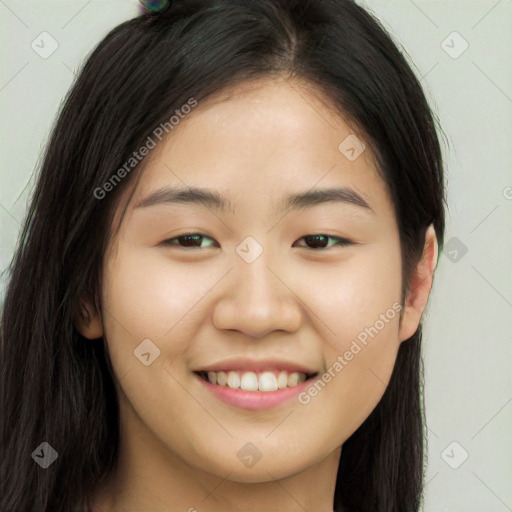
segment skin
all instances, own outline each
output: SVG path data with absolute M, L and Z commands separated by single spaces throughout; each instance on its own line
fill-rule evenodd
M 388 190 L 376 170 L 369 148 L 351 162 L 337 147 L 354 129 L 329 107 L 319 91 L 298 82 L 273 78 L 231 88 L 226 96 L 195 108 L 149 156 L 149 161 L 122 220 L 118 234 L 105 255 L 101 314 L 88 307 L 89 319 L 78 327 L 89 340 L 105 336 L 112 360 L 120 403 L 121 443 L 118 469 L 93 497 L 100 511 L 161 510 L 202 512 L 332 510 L 336 475 L 343 442 L 362 424 L 380 400 L 391 375 L 399 345 L 415 333 L 429 295 L 437 257 L 437 244 L 432 226 L 427 231 L 423 259 L 418 263 L 400 320 L 397 313 L 307 405 L 293 399 L 266 411 L 246 411 L 215 399 L 191 370 L 236 356 L 259 359 L 276 357 L 299 362 L 323 374 L 363 331 L 401 299 L 401 260 L 398 228 Z M 161 204 L 136 209 L 137 204 L 156 190 L 167 185 L 207 186 L 230 198 L 232 207 L 223 212 L 198 204 Z M 350 203 L 322 203 L 301 211 L 279 212 L 278 205 L 287 194 L 332 186 L 350 186 L 365 198 L 375 213 Z M 132 353 L 144 339 L 151 339 L 161 354 L 147 367 Z M 263 247 L 263 254 L 248 264 L 235 250 L 250 235 Z M 317 250 L 302 237 L 313 234 L 329 234 L 358 242 L 348 246 L 335 246 L 336 239 L 328 239 Z M 164 241 L 188 232 L 206 235 L 192 248 L 164 245 Z M 250 441 L 263 456 L 254 466 L 246 467 L 235 454 Z

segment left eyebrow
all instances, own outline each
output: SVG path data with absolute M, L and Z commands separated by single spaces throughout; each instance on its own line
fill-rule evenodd
M 185 204 L 203 204 L 214 210 L 224 211 L 229 207 L 233 211 L 233 206 L 230 200 L 222 196 L 219 192 L 210 189 L 197 187 L 179 188 L 164 187 L 151 194 L 136 204 L 135 208 L 143 208 L 156 205 L 180 203 Z M 350 187 L 343 187 L 339 188 L 327 188 L 292 194 L 285 197 L 281 207 L 282 211 L 289 209 L 297 210 L 309 208 L 316 205 L 329 202 L 344 203 L 360 207 L 374 214 L 376 213 L 370 205 L 360 194 Z
M 337 203 L 346 203 L 360 207 L 375 214 L 375 212 L 368 202 L 357 192 L 353 189 L 349 187 L 343 187 L 337 188 L 330 188 L 313 190 L 303 193 L 292 194 L 285 198 L 282 209 L 303 209 L 311 207 L 317 204 L 332 202 Z

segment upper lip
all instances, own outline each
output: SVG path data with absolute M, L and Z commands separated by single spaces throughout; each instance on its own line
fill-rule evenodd
M 317 373 L 316 370 L 309 368 L 301 363 L 287 360 L 271 359 L 230 358 L 217 362 L 199 367 L 193 370 L 195 372 L 222 371 L 232 371 L 241 370 L 257 372 L 270 371 L 277 371 L 298 372 L 309 375 Z

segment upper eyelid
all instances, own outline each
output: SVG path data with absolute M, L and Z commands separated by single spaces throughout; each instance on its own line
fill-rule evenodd
M 215 241 L 215 238 L 200 232 L 187 232 L 182 234 L 163 240 L 166 241 L 173 240 L 187 236 L 200 236 L 205 238 L 209 238 Z M 326 236 L 332 238 L 340 239 L 350 241 L 348 238 L 338 235 L 330 234 L 326 232 L 318 232 L 314 233 L 309 233 L 299 238 L 300 239 L 309 236 L 321 235 Z

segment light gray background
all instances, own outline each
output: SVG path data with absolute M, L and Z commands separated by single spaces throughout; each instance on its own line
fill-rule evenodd
M 424 512 L 512 512 L 512 355 L 512 168 L 512 0 L 451 1 L 384 1 L 370 0 L 359 2 L 375 13 L 397 42 L 406 49 L 446 133 L 448 145 L 444 148 L 450 206 L 447 218 L 446 248 L 441 257 L 425 319 L 426 407 L 429 432 L 429 460 Z M 26 207 L 26 200 L 33 184 L 32 175 L 61 102 L 85 56 L 112 27 L 137 14 L 136 0 L 70 0 L 52 1 L 0 0 L 1 60 L 0 93 L 1 122 L 0 271 L 9 264 Z M 48 32 L 58 43 L 57 51 L 45 59 L 30 47 L 34 40 L 42 48 L 41 32 Z

